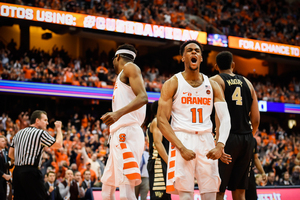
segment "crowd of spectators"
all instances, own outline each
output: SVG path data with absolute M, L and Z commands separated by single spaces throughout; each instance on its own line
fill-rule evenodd
M 300 173 L 300 156 L 299 152 L 300 148 L 300 137 L 299 133 L 289 135 L 282 129 L 280 125 L 274 126 L 270 124 L 269 130 L 264 129 L 260 131 L 258 131 L 254 137 L 256 138 L 258 145 L 258 151 L 261 162 L 265 172 L 268 174 L 268 178 L 267 182 L 263 182 L 257 170 L 255 170 L 256 174 L 257 174 L 256 179 L 257 185 L 261 186 L 294 185 L 300 185 L 300 181 L 299 177 Z
M 300 80 L 294 76 L 286 78 L 287 77 L 282 77 L 258 76 L 255 74 L 249 74 L 248 77 L 251 81 L 252 82 L 256 92 L 258 100 L 273 102 L 289 103 L 294 104 L 300 104 Z M 285 81 L 288 80 L 288 82 Z
M 141 0 L 137 1 L 133 0 L 114 1 L 108 0 L 61 0 L 63 1 L 55 0 L 15 0 L 14 3 L 57 10 L 62 10 L 72 12 L 103 16 L 107 17 L 148 23 L 167 26 L 198 30 L 248 38 L 282 43 L 300 46 L 299 16 L 298 16 L 300 5 L 298 1 L 294 1 L 280 0 L 276 1 L 268 0 L 219 0 L 215 1 L 207 0 L 177 0 L 173 1 L 167 0 L 155 0 L 151 1 Z
M 85 59 L 77 58 L 73 60 L 61 46 L 60 50 L 55 44 L 51 53 L 38 49 L 33 49 L 20 55 L 20 53 L 15 47 L 13 39 L 7 46 L 0 42 L 0 79 L 5 80 L 25 81 L 32 82 L 60 84 L 105 88 L 113 88 L 116 76 L 111 60 L 115 50 L 111 50 L 108 54 L 104 52 L 98 53 L 98 49 L 92 50 L 87 50 Z M 300 104 L 300 82 L 299 78 L 293 77 L 284 77 L 282 81 L 279 77 L 259 76 L 256 74 L 249 74 L 248 77 L 254 85 L 259 100 L 274 102 L 290 103 L 295 104 Z M 154 65 L 150 66 L 146 63 L 142 61 L 141 67 L 146 89 L 147 91 L 160 92 L 162 86 L 165 81 L 170 78 L 173 74 L 161 73 L 159 68 Z M 290 80 L 290 82 L 286 82 L 283 80 Z

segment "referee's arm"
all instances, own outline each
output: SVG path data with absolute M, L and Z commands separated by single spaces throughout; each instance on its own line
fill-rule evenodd
M 54 148 L 58 148 L 56 149 L 62 148 L 63 144 L 63 139 L 61 127 L 62 127 L 62 123 L 61 121 L 57 121 L 53 124 L 55 124 L 56 132 L 57 132 L 56 136 L 56 140 L 54 144 L 50 147 Z

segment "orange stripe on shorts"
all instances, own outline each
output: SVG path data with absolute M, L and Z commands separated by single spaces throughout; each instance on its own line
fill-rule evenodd
M 167 186 L 166 187 L 166 192 L 169 193 L 175 191 L 175 189 L 173 185 L 169 185 Z
M 123 155 L 123 159 L 132 158 L 134 157 L 132 152 L 124 152 Z
M 171 157 L 175 157 L 176 153 L 176 150 L 172 150 L 171 153 Z
M 121 149 L 123 149 L 127 148 L 127 147 L 126 143 L 120 143 Z
M 174 179 L 174 170 L 173 172 L 169 172 L 168 175 L 168 180 L 172 179 L 173 177 Z
M 169 165 L 169 169 L 175 166 L 175 160 L 171 161 L 170 161 Z
M 126 176 L 129 180 L 140 179 L 141 179 L 141 175 L 138 173 L 134 173 L 130 174 L 126 174 Z
M 134 167 L 138 168 L 138 164 L 137 163 L 133 161 L 134 162 L 130 162 L 124 163 L 124 165 L 123 169 L 136 168 Z

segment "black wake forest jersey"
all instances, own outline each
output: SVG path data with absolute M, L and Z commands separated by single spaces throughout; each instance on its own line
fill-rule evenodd
M 252 101 L 253 101 L 251 94 L 250 88 L 249 88 L 247 83 L 244 78 L 240 75 L 236 75 L 232 76 L 228 74 L 222 73 L 218 75 L 224 80 L 225 84 L 225 99 L 227 103 L 231 119 L 231 127 L 230 134 L 248 134 L 252 132 L 252 129 L 249 115 L 251 110 Z

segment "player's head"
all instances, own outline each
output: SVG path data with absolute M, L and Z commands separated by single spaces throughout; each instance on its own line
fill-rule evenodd
M 155 117 L 157 115 L 158 103 L 158 101 L 155 101 L 151 106 L 151 110 Z
M 114 57 L 113 56 L 113 60 L 116 60 L 114 59 L 119 57 L 123 58 L 125 61 L 129 62 L 133 62 L 134 61 L 136 57 L 137 51 L 134 46 L 133 46 L 129 44 L 123 44 L 118 47 Z
M 186 68 L 187 67 L 189 70 L 194 71 L 199 71 L 200 65 L 203 60 L 202 56 L 203 48 L 201 44 L 198 41 L 194 40 L 190 40 L 183 43 L 180 48 L 180 54 L 182 57 L 182 62 L 184 62 Z
M 231 52 L 227 51 L 223 51 L 219 53 L 216 57 L 216 63 L 219 69 L 222 70 L 226 70 L 231 68 L 233 61 L 233 56 Z

